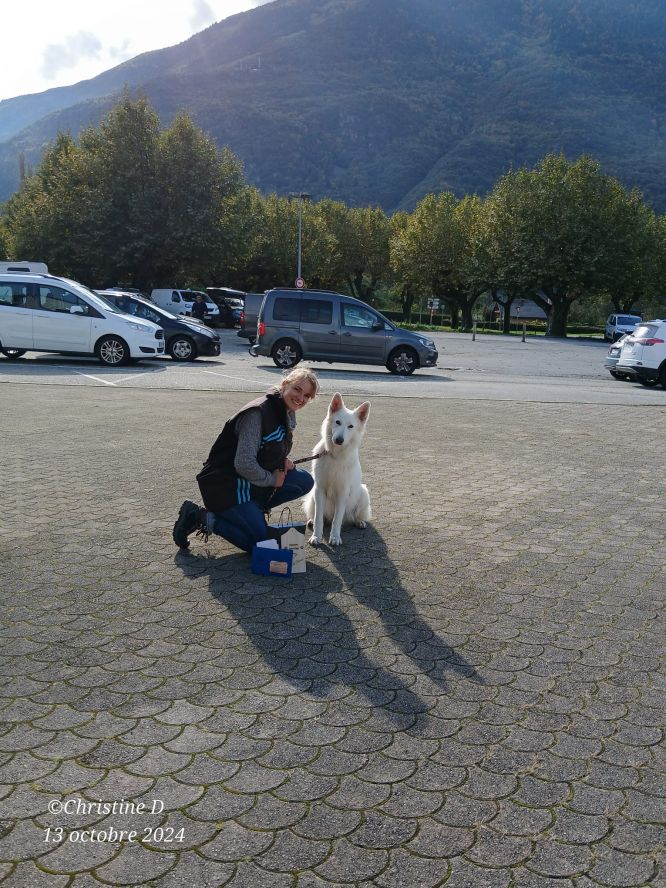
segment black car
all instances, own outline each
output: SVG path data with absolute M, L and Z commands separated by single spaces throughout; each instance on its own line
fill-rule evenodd
M 151 302 L 132 293 L 108 290 L 98 292 L 124 312 L 156 323 L 163 329 L 165 338 L 165 352 L 176 361 L 193 361 L 199 356 L 217 356 L 220 352 L 220 339 L 218 334 L 197 320 L 175 315 Z

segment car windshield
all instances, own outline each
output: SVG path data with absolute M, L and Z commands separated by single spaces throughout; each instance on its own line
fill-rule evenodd
M 137 309 L 136 314 L 139 316 L 143 316 L 141 310 L 143 308 L 151 312 L 153 312 L 162 318 L 172 319 L 173 320 L 180 320 L 182 319 L 160 306 L 157 306 L 153 303 L 147 300 L 134 297 L 134 304 Z
M 119 308 L 106 298 L 88 287 L 75 281 L 67 280 L 67 282 L 73 289 L 83 293 L 86 297 L 95 307 L 115 313 L 122 313 Z
M 625 326 L 632 326 L 640 323 L 640 318 L 633 316 L 620 316 L 617 320 L 617 324 Z

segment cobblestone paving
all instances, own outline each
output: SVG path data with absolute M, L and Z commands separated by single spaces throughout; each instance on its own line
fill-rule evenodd
M 448 401 L 440 403 L 374 399 L 363 461 L 376 515 L 371 528 L 343 532 L 343 547 L 311 551 L 307 575 L 286 581 L 252 576 L 247 559 L 218 538 L 177 554 L 169 536 L 178 504 L 195 493 L 193 476 L 225 417 L 247 399 L 239 394 L 128 391 L 3 385 L 2 397 L 0 567 L 3 612 L 0 653 L 0 880 L 5 887 L 133 885 L 262 888 L 378 887 L 389 888 L 579 888 L 663 885 L 663 701 L 664 471 L 665 415 L 654 409 Z M 315 441 L 325 404 L 317 402 L 301 414 L 295 456 L 305 455 Z

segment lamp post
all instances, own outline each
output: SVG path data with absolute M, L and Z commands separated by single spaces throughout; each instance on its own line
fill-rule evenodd
M 310 194 L 305 192 L 291 192 L 288 196 L 289 200 L 296 198 L 299 200 L 298 207 L 298 246 L 297 269 L 297 279 L 301 279 L 302 238 L 302 206 L 303 200 L 307 200 L 310 198 Z

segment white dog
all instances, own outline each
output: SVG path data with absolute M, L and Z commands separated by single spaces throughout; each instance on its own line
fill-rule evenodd
M 331 524 L 329 543 L 336 546 L 341 544 L 341 525 L 346 521 L 364 529 L 371 518 L 370 500 L 366 485 L 362 484 L 362 473 L 359 454 L 371 403 L 365 402 L 352 411 L 346 408 L 340 394 L 336 393 L 331 400 L 326 417 L 322 425 L 321 439 L 314 449 L 313 454 L 324 454 L 314 461 L 314 488 L 303 501 L 303 506 L 309 520 L 313 525 L 313 533 L 309 542 L 315 546 L 322 541 L 325 521 Z

